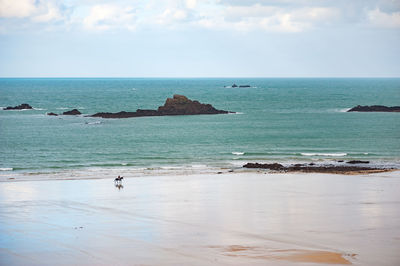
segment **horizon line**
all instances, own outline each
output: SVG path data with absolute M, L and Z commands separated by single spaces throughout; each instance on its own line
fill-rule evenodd
M 232 78 L 241 79 L 272 79 L 279 78 L 281 79 L 286 78 L 290 79 L 299 78 L 305 78 L 303 79 L 312 78 L 319 78 L 323 79 L 334 78 L 378 78 L 400 78 L 400 76 L 339 76 L 280 76 L 273 76 L 269 77 L 265 76 L 256 76 L 252 77 L 240 76 L 236 77 L 230 76 L 212 77 L 214 76 L 206 77 L 208 76 L 196 77 L 190 77 L 168 76 L 151 76 L 147 77 L 133 76 L 132 77 L 126 76 L 114 76 L 116 77 L 110 76 L 57 76 L 53 77 L 49 76 L 20 76 L 22 77 L 16 76 L 7 76 L 1 77 L 0 75 L 0 79 L 64 79 L 124 79 L 183 79 L 234 79 Z

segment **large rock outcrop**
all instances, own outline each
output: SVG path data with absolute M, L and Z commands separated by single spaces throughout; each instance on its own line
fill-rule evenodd
M 28 104 L 24 103 L 22 104 L 21 104 L 17 106 L 13 107 L 9 106 L 10 107 L 3 108 L 3 110 L 20 110 L 33 109 L 33 107 Z
M 113 118 L 128 118 L 133 117 L 156 116 L 179 115 L 189 115 L 212 114 L 226 114 L 230 112 L 227 111 L 215 109 L 212 105 L 208 104 L 203 104 L 197 101 L 193 101 L 182 95 L 174 95 L 173 98 L 168 98 L 163 106 L 159 106 L 157 110 L 145 110 L 139 109 L 135 112 L 126 112 L 124 111 L 116 113 L 105 113 L 103 112 L 92 115 L 92 117 Z
M 400 112 L 400 106 L 396 106 L 390 107 L 378 105 L 366 106 L 357 105 L 359 106 L 354 107 L 347 111 L 348 112 Z

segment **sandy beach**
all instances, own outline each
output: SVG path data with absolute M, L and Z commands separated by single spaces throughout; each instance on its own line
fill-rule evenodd
M 0 182 L 0 265 L 333 265 L 400 265 L 400 233 L 400 173 L 396 172 L 359 175 L 308 174 L 303 173 L 269 174 L 252 172 L 173 176 L 148 176 L 141 178 L 126 178 L 120 188 L 116 187 L 112 179 Z

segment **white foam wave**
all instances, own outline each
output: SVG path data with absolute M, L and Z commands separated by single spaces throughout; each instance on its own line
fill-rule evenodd
M 241 112 L 231 112 L 233 113 L 229 113 L 227 114 L 234 115 L 241 115 L 245 113 Z
M 64 107 L 59 107 L 55 109 L 61 110 L 65 110 L 70 109 L 72 108 Z
M 302 156 L 323 156 L 338 157 L 347 156 L 347 153 L 301 153 Z
M 40 108 L 33 108 L 33 110 L 46 110 L 48 109 Z
M 13 168 L 0 168 L 0 171 L 13 171 Z
M 206 165 L 198 164 L 194 164 L 190 166 L 193 168 L 206 168 L 207 166 Z
M 232 152 L 233 155 L 243 155 L 246 153 L 242 152 Z
M 104 123 L 101 121 L 96 121 L 94 122 L 85 122 L 85 124 L 90 125 L 96 125 Z
M 159 168 L 162 168 L 160 169 L 167 170 L 174 170 L 181 169 L 184 167 L 180 167 L 176 166 L 177 167 L 173 166 L 164 166 Z

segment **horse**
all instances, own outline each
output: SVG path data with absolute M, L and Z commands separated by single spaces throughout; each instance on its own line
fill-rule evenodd
M 115 178 L 114 182 L 117 183 L 121 183 L 123 179 L 123 177 L 119 176 L 116 178 Z

